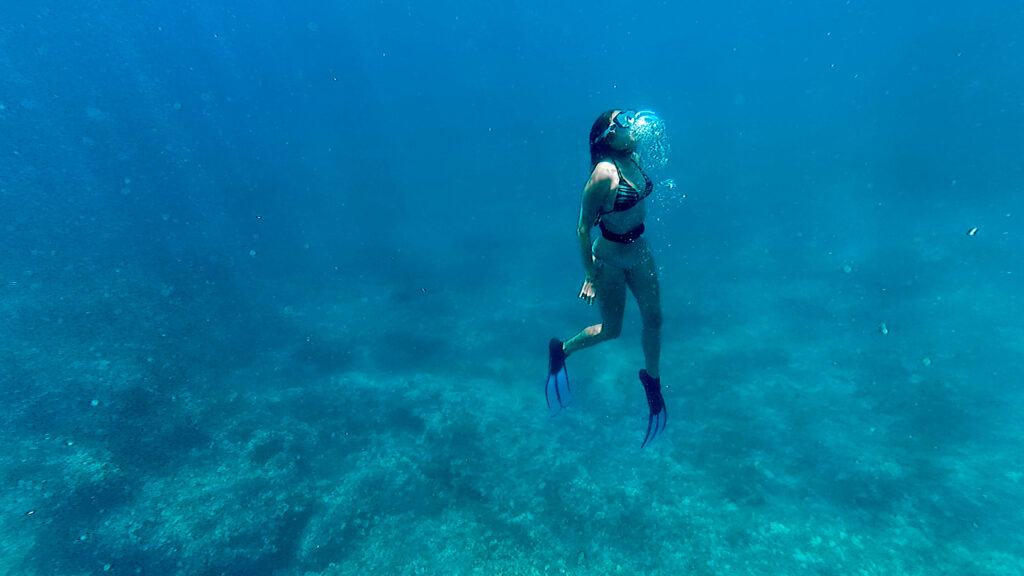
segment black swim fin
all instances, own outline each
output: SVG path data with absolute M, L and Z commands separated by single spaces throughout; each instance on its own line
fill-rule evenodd
M 549 344 L 549 371 L 546 383 L 546 397 L 550 415 L 554 416 L 571 403 L 572 399 L 565 362 L 566 356 L 562 348 L 562 342 L 556 338 L 552 338 Z
M 664 429 L 667 423 L 667 413 L 663 397 L 661 393 L 660 378 L 656 379 L 651 377 L 646 370 L 640 370 L 639 375 L 640 379 L 645 391 L 650 411 L 648 428 L 643 442 L 641 448 L 654 441 Z

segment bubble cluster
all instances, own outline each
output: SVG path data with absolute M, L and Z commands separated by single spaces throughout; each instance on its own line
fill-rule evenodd
M 670 145 L 666 126 L 664 121 L 652 111 L 642 111 L 636 114 L 636 119 L 630 128 L 630 133 L 636 144 L 636 152 L 645 168 L 653 172 L 662 171 L 667 167 L 669 161 Z
M 635 120 L 629 129 L 636 146 L 635 153 L 639 162 L 656 186 L 656 203 L 668 206 L 678 205 L 685 196 L 681 188 L 677 187 L 676 182 L 669 171 L 669 164 L 671 148 L 667 127 L 663 119 L 651 110 L 637 112 Z

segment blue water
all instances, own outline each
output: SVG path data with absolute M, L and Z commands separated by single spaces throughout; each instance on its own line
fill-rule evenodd
M 119 2 L 14 0 L 0 15 L 0 431 L 0 575 L 100 574 L 249 575 L 479 574 L 483 575 L 1024 574 L 1024 390 L 1024 259 L 1024 44 L 1024 2 L 741 2 L 451 3 Z M 655 108 L 670 127 L 673 154 L 668 170 L 678 185 L 653 199 L 647 234 L 660 267 L 664 313 L 662 379 L 671 420 L 663 438 L 640 451 L 648 409 L 635 373 L 642 365 L 639 315 L 630 301 L 622 337 L 569 358 L 575 403 L 549 419 L 543 389 L 547 342 L 598 321 L 596 310 L 580 304 L 575 222 L 589 164 L 586 136 L 597 113 L 612 107 Z

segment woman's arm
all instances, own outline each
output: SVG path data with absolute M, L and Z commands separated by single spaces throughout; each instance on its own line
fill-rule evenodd
M 613 178 L 618 178 L 615 166 L 608 162 L 601 162 L 595 167 L 583 192 L 577 230 L 580 252 L 585 274 L 585 282 L 589 282 L 594 278 L 595 269 L 592 252 L 591 230 L 599 216 L 600 209 L 608 195 L 613 184 Z

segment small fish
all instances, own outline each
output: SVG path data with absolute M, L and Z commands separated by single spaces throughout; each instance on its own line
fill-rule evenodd
M 966 234 L 968 236 L 975 236 L 978 231 L 978 227 L 973 227 L 967 231 Z

